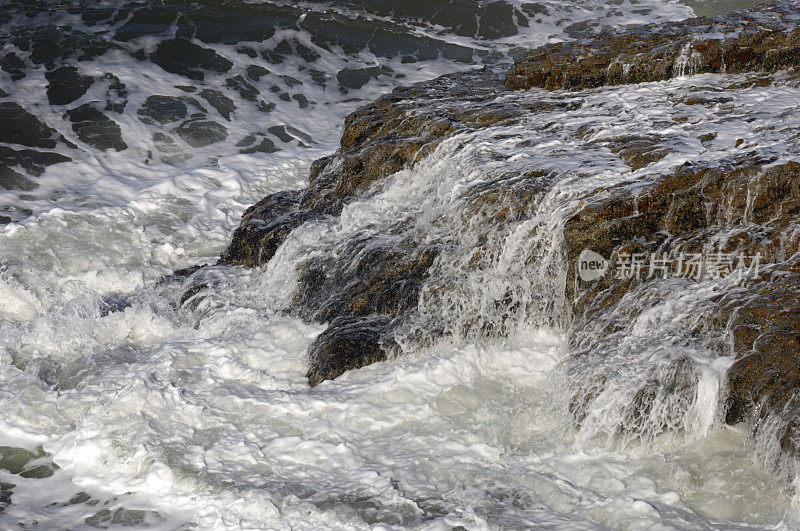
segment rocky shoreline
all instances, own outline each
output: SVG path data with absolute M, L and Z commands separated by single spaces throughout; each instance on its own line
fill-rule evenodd
M 614 135 L 600 134 L 589 125 L 569 131 L 570 141 L 609 158 L 610 170 L 624 166 L 633 177 L 624 182 L 587 189 L 570 197 L 548 268 L 530 263 L 554 289 L 547 301 L 532 301 L 523 309 L 511 293 L 496 295 L 491 311 L 500 316 L 491 322 L 465 310 L 457 323 L 431 320 L 432 308 L 462 286 L 437 280 L 455 245 L 470 245 L 470 258 L 456 267 L 481 273 L 499 264 L 500 251 L 491 246 L 496 235 L 533 217 L 558 180 L 552 168 L 532 165 L 513 175 L 498 175 L 460 197 L 461 216 L 476 235 L 474 243 L 426 237 L 399 226 L 382 241 L 365 235 L 332 253 L 311 257 L 299 270 L 293 311 L 307 320 L 330 323 L 311 349 L 308 379 L 310 386 L 397 354 L 424 323 L 426 340 L 454 333 L 466 338 L 504 337 L 508 323 L 526 314 L 533 323 L 567 328 L 570 353 L 563 367 L 573 395 L 564 407 L 577 425 L 588 421 L 594 403 L 612 383 L 614 375 L 581 376 L 596 367 L 591 358 L 614 352 L 634 334 L 631 324 L 656 305 L 670 300 L 670 280 L 651 271 L 652 262 L 641 263 L 636 276 L 607 274 L 594 283 L 578 279 L 579 253 L 588 248 L 609 260 L 612 271 L 628 255 L 722 254 L 735 257 L 759 257 L 764 266 L 740 281 L 719 282 L 692 307 L 694 317 L 676 325 L 668 342 L 676 353 L 665 371 L 644 376 L 622 416 L 621 431 L 644 438 L 679 425 L 680 403 L 655 412 L 656 405 L 693 392 L 699 377 L 690 355 L 680 354 L 682 348 L 701 348 L 730 359 L 718 416 L 727 423 L 750 425 L 767 465 L 776 466 L 800 449 L 797 426 L 800 415 L 800 269 L 798 258 L 800 199 L 800 130 L 789 122 L 762 128 L 759 138 L 723 138 L 714 127 L 729 123 L 757 123 L 757 115 L 738 106 L 755 87 L 798 87 L 800 80 L 792 69 L 800 66 L 800 5 L 782 0 L 715 19 L 700 18 L 664 26 L 603 35 L 591 40 L 545 46 L 524 54 L 508 72 L 493 68 L 451 75 L 396 90 L 348 116 L 338 152 L 313 164 L 307 189 L 273 194 L 247 210 L 220 262 L 256 268 L 267 264 L 295 229 L 312 220 L 336 220 L 350 204 L 371 195 L 392 174 L 418 165 L 448 141 L 469 134 L 531 124 L 542 129 L 560 127 L 551 116 L 588 111 L 596 88 L 664 81 L 695 74 L 719 74 L 680 92 L 666 92 L 673 114 L 659 118 L 663 136 L 623 130 Z M 675 158 L 677 140 L 691 139 L 693 157 Z M 771 135 L 781 140 L 771 146 L 757 140 Z M 548 311 L 531 312 L 534 302 Z M 681 289 L 694 289 L 684 280 Z

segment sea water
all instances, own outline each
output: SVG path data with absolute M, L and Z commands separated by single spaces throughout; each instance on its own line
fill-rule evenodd
M 297 262 L 352 235 L 428 207 L 446 210 L 454 180 L 481 178 L 482 146 L 521 166 L 535 160 L 593 171 L 597 182 L 633 182 L 642 176 L 611 165 L 603 154 L 566 142 L 564 132 L 590 121 L 611 133 L 620 123 L 668 136 L 674 149 L 664 169 L 700 152 L 694 140 L 706 127 L 723 130 L 705 156 L 721 156 L 754 125 L 716 106 L 689 120 L 694 130 L 660 130 L 659 119 L 681 95 L 731 82 L 721 75 L 597 91 L 576 117 L 556 116 L 561 129 L 532 132 L 534 128 L 478 133 L 467 152 L 445 143 L 426 163 L 390 178 L 380 193 L 349 207 L 340 220 L 315 221 L 296 230 L 265 268 L 210 267 L 211 288 L 203 302 L 191 310 L 175 304 L 181 287 L 160 280 L 175 269 L 216 262 L 245 208 L 272 192 L 304 187 L 311 161 L 335 151 L 345 115 L 394 87 L 458 70 L 508 62 L 525 49 L 549 42 L 585 37 L 605 28 L 688 18 L 692 9 L 672 1 L 650 0 L 610 2 L 556 0 L 540 2 L 309 2 L 305 3 L 5 2 L 1 18 L 2 58 L 19 57 L 25 77 L 14 76 L 10 58 L 0 75 L 0 103 L 14 102 L 64 138 L 33 148 L 72 159 L 34 171 L 8 162 L 7 167 L 30 182 L 6 179 L 0 196 L 0 421 L 0 528 L 306 529 L 594 528 L 790 528 L 799 525 L 793 485 L 761 467 L 746 429 L 722 425 L 714 414 L 727 361 L 692 351 L 702 369 L 678 428 L 621 443 L 601 436 L 629 391 L 624 385 L 578 430 L 557 406 L 568 353 L 564 328 L 518 319 L 503 338 L 448 337 L 309 389 L 305 377 L 308 347 L 327 325 L 305 323 L 285 312 L 294 294 Z M 536 295 L 513 267 L 528 245 L 523 228 L 502 235 L 505 254 L 490 284 L 442 269 L 464 282 L 455 305 L 480 307 L 488 289 L 515 287 L 522 297 Z M 593 370 L 624 374 L 656 369 L 673 353 L 635 343 L 625 352 L 598 345 Z M 773 124 L 799 97 L 797 86 L 787 83 L 737 94 L 758 121 Z M 703 291 L 675 285 L 676 303 L 640 316 L 630 337 L 649 338 L 672 321 L 703 303 Z M 157 58 L 162 43 L 181 38 L 232 63 L 228 71 L 172 65 Z M 126 148 L 100 149 L 66 113 L 86 104 L 116 123 Z M 65 65 L 94 80 L 84 93 L 66 104 L 47 97 L 48 73 Z M 765 152 L 786 150 L 781 132 L 763 127 L 758 138 Z M 255 12 L 276 28 L 261 35 L 246 24 Z M 555 193 L 540 215 L 558 211 L 571 195 Z M 536 143 L 528 152 L 501 138 L 505 133 Z M 152 95 L 165 96 L 157 113 L 140 113 Z M 114 45 L 93 55 L 86 43 L 112 41 Z M 72 50 L 68 36 L 93 36 Z M 31 145 L 5 141 L 4 146 L 21 153 Z

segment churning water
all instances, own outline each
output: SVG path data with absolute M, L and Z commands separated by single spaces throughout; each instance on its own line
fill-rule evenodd
M 634 130 L 663 137 L 673 151 L 659 166 L 667 169 L 697 156 L 704 127 L 726 128 L 702 154 L 707 160 L 725 157 L 742 130 L 759 129 L 765 154 L 784 152 L 782 128 L 797 127 L 785 114 L 800 97 L 800 88 L 790 83 L 741 89 L 732 107 L 748 110 L 732 117 L 718 108 L 698 109 L 687 130 L 664 129 L 662 118 L 684 93 L 709 91 L 726 80 L 717 75 L 586 93 L 579 113 L 552 112 L 541 124 L 519 123 L 450 139 L 417 167 L 399 172 L 334 219 L 312 221 L 294 231 L 265 268 L 214 266 L 205 270 L 210 288 L 200 305 L 180 308 L 181 286 L 160 279 L 179 268 L 216 262 L 245 208 L 272 192 L 304 187 L 311 161 L 335 150 L 345 115 L 394 87 L 477 66 L 503 64 L 531 46 L 593 34 L 603 28 L 689 18 L 692 9 L 670 0 L 349 1 L 313 2 L 134 1 L 64 2 L 42 0 L 0 3 L 0 427 L 0 528 L 426 528 L 732 528 L 756 525 L 772 529 L 799 525 L 792 486 L 757 463 L 748 433 L 721 424 L 715 413 L 726 358 L 713 358 L 702 346 L 671 343 L 701 310 L 713 286 L 670 285 L 673 303 L 653 306 L 628 325 L 625 340 L 614 344 L 583 343 L 584 355 L 570 358 L 558 286 L 565 281 L 558 262 L 563 215 L 585 190 L 646 178 L 572 135 L 581 127 Z M 407 230 L 448 244 L 420 298 L 417 332 L 433 325 L 441 332 L 427 341 L 407 339 L 401 356 L 308 388 L 306 350 L 326 325 L 305 323 L 285 311 L 295 292 L 298 263 L 360 235 L 380 236 L 402 221 Z M 534 164 L 566 176 L 544 191 L 521 222 L 478 233 L 464 216 L 468 191 Z M 666 397 L 632 437 L 619 438 L 638 381 L 673 371 L 677 358 L 692 360 L 692 384 Z M 610 382 L 578 430 L 561 402 L 599 376 Z M 465 267 L 479 241 L 494 251 L 479 268 Z M 500 312 L 495 302 L 512 295 L 515 312 Z

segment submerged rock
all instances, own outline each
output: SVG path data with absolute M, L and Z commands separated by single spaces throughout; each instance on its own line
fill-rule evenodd
M 55 148 L 60 136 L 56 131 L 41 121 L 18 104 L 14 102 L 0 102 L 0 141 L 32 147 L 49 148 Z
M 124 151 L 128 146 L 122 138 L 120 126 L 114 121 L 95 108 L 91 102 L 67 111 L 67 116 L 72 123 L 72 127 L 80 140 L 101 150 L 113 149 L 117 151 Z
M 51 105 L 65 105 L 71 103 L 84 95 L 94 82 L 94 78 L 90 76 L 79 75 L 77 67 L 62 67 L 48 72 L 44 75 L 49 83 L 47 90 L 48 100 Z

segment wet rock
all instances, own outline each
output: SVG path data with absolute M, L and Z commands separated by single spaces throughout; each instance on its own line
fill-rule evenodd
M 0 146 L 0 164 L 12 167 L 19 166 L 28 174 L 34 176 L 41 176 L 44 172 L 46 167 L 58 163 L 71 161 L 69 157 L 57 153 L 41 151 L 30 149 L 23 149 L 17 150 L 4 146 Z
M 215 108 L 220 115 L 228 121 L 231 121 L 231 113 L 237 109 L 232 99 L 220 92 L 212 89 L 204 89 L 200 92 L 200 96 L 208 102 L 211 106 Z
M 71 103 L 84 95 L 94 82 L 94 78 L 91 76 L 80 75 L 76 67 L 62 67 L 57 69 L 46 72 L 45 76 L 49 83 L 47 90 L 48 101 L 52 105 L 65 105 Z
M 112 111 L 122 115 L 127 105 L 128 99 L 127 101 L 128 92 L 127 87 L 117 77 L 110 73 L 106 73 L 101 78 L 101 82 L 108 83 L 108 87 L 106 91 L 106 102 L 105 111 Z
M 113 149 L 117 151 L 123 151 L 128 147 L 122 138 L 120 126 L 94 107 L 92 103 L 88 103 L 67 111 L 67 115 L 72 125 L 73 130 L 78 136 L 80 140 L 101 150 Z
M 216 122 L 207 120 L 188 120 L 180 125 L 175 131 L 186 143 L 193 147 L 198 148 L 204 147 L 224 140 L 227 136 L 227 131 L 224 126 Z
M 349 69 L 343 69 L 338 72 L 337 79 L 340 85 L 346 89 L 360 89 L 372 79 L 376 79 L 381 75 L 386 75 L 392 72 L 388 67 L 371 67 L 373 68 Z
M 37 184 L 23 175 L 15 171 L 9 167 L 3 164 L 0 164 L 0 187 L 6 190 L 17 190 L 30 191 L 37 187 Z
M 174 23 L 177 14 L 167 7 L 154 6 L 152 7 L 143 7 L 132 12 L 130 17 L 127 22 L 117 29 L 114 35 L 114 39 L 118 41 L 129 41 L 143 36 L 164 34 L 167 33 Z
M 172 137 L 163 133 L 163 132 L 158 131 L 153 133 L 153 138 L 154 146 L 158 152 L 162 153 L 161 161 L 168 164 L 177 164 L 191 158 L 191 154 L 184 151 Z
M 268 103 L 260 99 L 257 103 L 257 107 L 260 112 L 267 113 L 271 112 L 276 106 L 276 104 L 272 102 Z
M 257 145 L 240 150 L 240 153 L 244 154 L 263 153 L 272 153 L 280 151 L 271 140 L 267 139 L 263 139 Z
M 577 278 L 575 269 L 580 252 L 588 248 L 609 259 L 621 251 L 636 252 L 698 251 L 714 243 L 715 234 L 719 227 L 745 226 L 755 223 L 763 226 L 759 239 L 733 238 L 724 246 L 716 245 L 717 249 L 751 255 L 759 252 L 764 261 L 781 260 L 789 251 L 783 247 L 781 236 L 800 212 L 798 176 L 800 172 L 800 163 L 789 163 L 772 167 L 759 160 L 746 160 L 732 163 L 730 167 L 703 167 L 685 166 L 672 175 L 665 175 L 634 193 L 622 190 L 605 192 L 599 197 L 588 199 L 586 206 L 569 219 L 564 228 L 567 258 L 570 269 L 567 278 Z M 583 291 L 568 281 L 566 288 L 568 300 L 573 300 L 577 319 L 589 320 L 595 312 L 606 310 L 621 299 L 629 289 L 632 282 L 607 275 Z M 649 276 L 649 264 L 644 264 L 641 273 Z
M 17 81 L 26 77 L 26 64 L 16 53 L 11 52 L 4 55 L 0 60 L 0 69 L 1 69 L 11 75 L 12 81 Z
M 327 329 L 315 341 L 309 349 L 309 369 L 306 375 L 310 386 L 314 387 L 325 380 L 333 379 L 348 371 L 381 361 L 386 361 L 391 348 L 385 345 L 391 342 L 385 337 L 392 324 L 390 319 L 382 318 L 354 318 L 342 317 L 332 321 Z
M 252 267 L 263 265 L 269 261 L 292 230 L 310 219 L 316 217 L 314 213 L 301 209 L 299 205 L 302 192 L 298 190 L 281 192 L 266 197 L 245 211 L 240 225 L 234 233 L 230 244 L 221 257 L 221 262 Z
M 800 29 L 795 28 L 797 20 L 796 6 L 790 2 L 776 2 L 763 7 L 756 15 L 752 12 L 739 12 L 715 19 L 698 18 L 654 28 L 643 27 L 615 33 L 606 33 L 588 41 L 548 45 L 529 52 L 516 61 L 506 78 L 506 86 L 512 90 L 536 87 L 548 89 L 582 89 L 602 86 L 665 80 L 676 76 L 705 73 L 772 72 L 800 65 Z
M 259 90 L 251 84 L 246 81 L 241 75 L 233 77 L 226 80 L 226 86 L 236 91 L 244 99 L 250 101 L 256 101 L 256 97 L 260 94 Z
M 291 76 L 287 75 L 281 75 L 281 78 L 287 86 L 291 88 L 292 87 L 299 85 L 303 85 L 303 82 Z
M 255 142 L 257 138 L 255 134 L 250 133 L 244 137 L 234 145 L 238 146 L 236 147 L 245 147 L 250 146 L 255 143 Z
M 43 65 L 48 69 L 53 69 L 63 64 L 67 59 L 76 60 L 78 63 L 91 60 L 104 54 L 109 50 L 117 46 L 103 36 L 89 34 L 69 28 L 46 25 L 32 27 L 16 28 L 12 41 L 17 48 L 30 52 L 27 58 L 35 64 Z
M 291 98 L 297 101 L 299 106 L 301 109 L 306 108 L 313 102 L 310 102 L 304 95 L 300 94 L 294 94 Z
M 203 42 L 214 43 L 236 44 L 249 41 L 254 42 L 262 42 L 271 38 L 275 33 L 275 28 L 289 26 L 296 20 L 297 16 L 291 9 L 282 8 L 268 4 L 253 4 L 240 2 L 221 5 L 213 4 L 204 4 L 202 8 L 195 11 L 191 17 L 191 24 L 194 29 L 194 36 Z
M 60 137 L 55 130 L 43 123 L 35 116 L 24 109 L 18 104 L 14 102 L 0 102 L 0 141 L 32 147 L 54 148 Z
M 258 65 L 249 65 L 246 71 L 249 78 L 254 81 L 259 81 L 261 77 L 263 77 L 271 72 L 267 69 Z
M 456 133 L 509 124 L 536 113 L 578 110 L 582 103 L 531 96 L 527 101 L 508 98 L 507 87 L 584 88 L 602 85 L 663 79 L 679 73 L 714 71 L 713 53 L 741 71 L 772 70 L 794 65 L 796 30 L 777 31 L 796 16 L 779 3 L 769 6 L 764 17 L 741 15 L 714 24 L 744 27 L 739 35 L 717 44 L 694 36 L 710 27 L 706 19 L 668 25 L 658 30 L 637 30 L 599 37 L 591 41 L 549 46 L 530 53 L 509 73 L 491 69 L 454 74 L 394 91 L 348 116 L 337 153 L 314 162 L 306 190 L 274 194 L 248 210 L 221 261 L 253 267 L 267 263 L 294 229 L 309 220 L 337 218 L 346 204 L 369 193 L 378 181 L 415 164 Z M 800 212 L 800 165 L 738 154 L 715 168 L 700 162 L 666 170 L 664 175 L 652 175 L 635 185 L 590 191 L 564 226 L 563 264 L 567 270 L 563 307 L 572 349 L 589 344 L 588 329 L 608 343 L 617 343 L 640 310 L 621 306 L 624 296 L 658 286 L 658 276 L 643 288 L 633 280 L 608 275 L 589 286 L 576 281 L 576 261 L 582 249 L 590 248 L 613 261 L 620 253 L 712 249 L 754 255 L 782 264 L 796 250 L 797 241 L 787 236 Z M 365 234 L 306 261 L 299 269 L 299 286 L 291 310 L 305 319 L 331 324 L 312 347 L 308 377 L 312 385 L 391 355 L 396 327 L 419 311 L 421 287 L 425 287 L 445 244 L 404 236 L 400 230 L 374 238 Z M 785 285 L 752 278 L 738 290 L 722 293 L 708 304 L 708 325 L 691 326 L 683 342 L 724 353 L 723 331 L 731 330 L 737 361 L 729 374 L 728 422 L 764 420 L 759 404 L 772 414 L 791 408 L 800 389 L 794 362 L 797 316 L 786 308 L 798 308 L 795 272 L 785 265 Z M 653 434 L 680 428 L 682 400 L 693 392 L 697 377 L 691 358 L 676 354 L 662 369 L 642 379 L 621 419 L 624 430 Z M 507 227 L 530 218 L 535 204 L 556 177 L 532 167 L 529 173 L 514 180 L 501 177 L 471 191 L 465 202 L 465 216 L 485 229 L 484 241 L 492 234 L 492 227 Z M 637 170 L 660 168 L 670 151 L 657 137 L 632 131 L 585 141 Z M 596 389 L 580 389 L 569 408 L 578 422 L 615 375 L 599 378 Z M 338 81 L 344 88 L 359 88 L 373 78 L 369 72 L 346 71 Z M 502 338 L 502 326 L 463 316 L 464 325 Z M 657 402 L 679 396 L 661 425 L 654 421 Z M 476 264 L 492 253 L 480 238 L 473 257 Z M 707 102 L 675 102 L 682 105 L 726 105 L 724 93 Z M 295 133 L 278 125 L 268 130 L 283 142 Z M 787 421 L 781 444 L 790 449 L 794 424 Z M 617 71 L 617 59 L 626 52 L 634 66 Z M 501 297 L 491 303 L 506 307 L 513 316 L 513 297 Z M 530 3 L 526 12 L 536 14 L 547 7 Z M 688 42 L 686 64 L 676 61 Z M 728 238 L 720 241 L 720 227 L 730 228 Z M 767 54 L 768 46 L 779 46 L 779 51 Z M 444 291 L 458 287 L 444 285 L 434 287 Z M 563 309 L 555 303 L 549 310 L 558 313 Z M 589 366 L 576 357 L 576 368 Z
M 13 489 L 16 485 L 15 484 L 5 483 L 0 482 L 0 514 L 11 504 L 11 500 L 13 493 Z M 0 223 L 4 223 L 1 219 Z
M 409 88 L 400 88 L 348 116 L 336 156 L 319 160 L 312 166 L 309 189 L 304 198 L 304 206 L 331 214 L 338 214 L 344 204 L 358 194 L 368 189 L 375 181 L 414 164 L 433 151 L 440 141 L 457 132 L 483 128 L 500 123 L 513 121 L 523 113 L 519 108 L 500 104 L 482 106 L 485 102 L 493 100 L 503 90 L 500 81 L 501 72 L 487 69 L 481 71 L 444 76 Z M 429 107 L 415 108 L 416 101 L 437 102 Z
M 630 306 L 625 297 L 631 293 L 647 294 L 648 284 L 656 290 L 659 274 L 651 278 L 650 263 L 643 262 L 639 278 L 616 278 L 612 272 L 589 284 L 578 281 L 576 267 L 579 252 L 588 248 L 610 259 L 611 272 L 617 266 L 620 252 L 667 253 L 716 251 L 738 256 L 758 257 L 762 264 L 771 264 L 761 273 L 720 291 L 697 317 L 698 325 L 689 328 L 680 344 L 697 343 L 722 355 L 732 355 L 737 359 L 728 372 L 725 400 L 726 423 L 749 422 L 757 437 L 772 438 L 779 451 L 767 459 L 778 460 L 781 452 L 798 456 L 797 431 L 800 414 L 800 367 L 798 360 L 800 329 L 800 266 L 797 261 L 798 241 L 790 235 L 800 210 L 798 181 L 800 162 L 772 165 L 767 161 L 747 158 L 731 161 L 728 167 L 684 166 L 671 175 L 665 175 L 633 193 L 622 189 L 601 191 L 568 221 L 564 230 L 568 268 L 566 295 L 573 313 L 571 345 L 593 345 L 619 335 L 644 307 Z M 596 390 L 576 389 L 574 417 L 579 421 L 583 412 L 602 388 Z M 718 238 L 724 226 L 728 237 Z M 715 273 L 706 269 L 703 278 Z
M 161 42 L 156 50 L 150 57 L 151 61 L 168 72 L 178 74 L 194 80 L 204 80 L 206 70 L 218 73 L 225 73 L 233 66 L 232 62 L 219 55 L 215 51 L 199 46 L 184 38 L 175 38 Z
M 267 128 L 268 132 L 276 136 L 283 142 L 289 142 L 295 139 L 293 136 L 289 135 L 285 127 L 283 126 L 274 126 Z
M 407 89 L 401 89 L 352 114 L 347 120 L 339 151 L 334 156 L 315 161 L 311 171 L 311 185 L 305 190 L 271 195 L 244 213 L 242 222 L 221 260 L 227 263 L 256 266 L 266 263 L 294 229 L 306 221 L 329 215 L 338 215 L 343 205 L 367 190 L 376 181 L 413 164 L 453 132 L 486 127 L 518 118 L 521 110 L 501 105 L 481 107 L 482 103 L 503 91 L 501 71 L 485 71 L 445 77 Z M 328 255 L 309 261 L 300 270 L 300 286 L 292 309 L 306 319 L 325 322 L 343 322 L 336 319 L 374 321 L 401 320 L 417 307 L 420 289 L 438 253 L 437 245 L 423 245 L 413 239 L 382 243 L 367 238 L 351 242 L 337 253 L 358 257 L 353 267 Z M 332 325 L 330 337 L 336 340 L 324 348 L 332 354 L 311 356 L 315 360 L 338 360 L 330 367 L 313 361 L 308 380 L 313 383 L 339 375 L 345 370 L 384 358 L 375 347 L 375 334 L 371 332 L 365 337 L 355 328 L 348 326 L 340 330 Z M 299 138 L 311 142 L 309 135 L 289 126 L 275 126 L 268 130 L 284 141 Z M 419 99 L 439 102 L 421 114 L 415 103 Z M 348 340 L 362 349 L 347 355 Z M 385 328 L 388 339 L 393 328 Z
M 150 124 L 158 123 L 162 125 L 180 120 L 186 117 L 188 110 L 185 104 L 178 98 L 167 96 L 156 95 L 149 96 L 137 111 L 140 120 L 145 123 Z
M 304 318 L 314 321 L 326 322 L 338 317 L 363 317 L 378 315 L 386 317 L 397 317 L 402 316 L 417 305 L 420 290 L 430 268 L 438 253 L 437 246 L 421 246 L 415 241 L 400 242 L 389 247 L 368 239 L 351 242 L 341 251 L 343 255 L 357 257 L 354 262 L 341 260 L 328 256 L 310 260 L 300 268 L 299 289 L 293 306 Z

